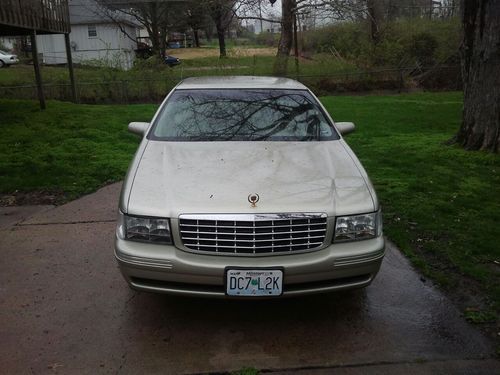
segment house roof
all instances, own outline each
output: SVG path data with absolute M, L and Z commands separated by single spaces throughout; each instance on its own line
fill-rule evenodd
M 214 76 L 212 77 L 194 77 L 183 80 L 177 87 L 177 89 L 206 89 L 217 88 L 240 89 L 294 89 L 307 90 L 306 86 L 299 82 L 288 78 L 276 77 L 250 76 Z
M 135 27 L 140 27 L 139 23 L 134 18 L 119 11 L 109 9 L 101 4 L 94 0 L 69 0 L 69 7 L 70 21 L 71 25 L 86 24 L 112 23 L 117 22 L 128 24 Z

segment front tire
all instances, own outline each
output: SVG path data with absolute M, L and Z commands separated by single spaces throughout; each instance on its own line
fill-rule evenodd
M 0 61 L 0 68 L 3 68 L 6 64 L 1 60 Z

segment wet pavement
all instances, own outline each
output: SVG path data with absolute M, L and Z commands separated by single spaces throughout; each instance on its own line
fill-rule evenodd
M 500 374 L 500 369 L 492 344 L 464 319 L 447 298 L 415 272 L 398 250 L 390 245 L 380 273 L 372 285 L 366 289 L 304 298 L 264 301 L 241 301 L 194 299 L 134 292 L 123 281 L 114 259 L 112 247 L 119 183 L 102 189 L 97 193 L 57 208 L 45 207 L 27 219 L 22 215 L 0 227 L 0 373 L 12 374 L 31 373 L 125 373 L 196 373 L 230 371 L 248 367 L 286 373 L 391 374 L 457 373 L 462 374 Z
M 0 229 L 5 227 L 9 227 L 26 219 L 36 214 L 51 210 L 55 206 L 49 205 L 36 205 L 34 206 L 12 206 L 0 207 Z

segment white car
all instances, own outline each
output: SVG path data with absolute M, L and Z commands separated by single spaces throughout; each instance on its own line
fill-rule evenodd
M 4 67 L 8 67 L 13 64 L 15 64 L 19 62 L 19 60 L 17 56 L 9 53 L 5 51 L 0 50 L 0 68 Z
M 141 136 L 142 140 L 123 185 L 115 241 L 115 256 L 128 285 L 139 290 L 196 296 L 254 298 L 292 296 L 368 286 L 377 274 L 385 251 L 380 206 L 372 185 L 361 164 L 341 136 L 355 129 L 352 123 L 334 122 L 320 102 L 307 87 L 292 79 L 265 77 L 203 77 L 183 80 L 167 97 L 150 123 L 130 123 L 129 130 Z

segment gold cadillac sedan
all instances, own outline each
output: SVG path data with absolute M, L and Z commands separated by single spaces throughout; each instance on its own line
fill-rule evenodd
M 355 129 L 352 123 L 334 122 L 320 102 L 308 88 L 296 81 L 284 78 L 236 77 L 187 78 L 173 89 L 163 102 L 150 123 L 130 122 L 129 130 L 141 136 L 142 141 L 131 164 L 121 192 L 115 243 L 115 256 L 127 283 L 136 290 L 195 296 L 245 298 L 277 298 L 363 287 L 370 284 L 379 270 L 385 252 L 380 205 L 364 168 L 341 136 Z

